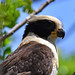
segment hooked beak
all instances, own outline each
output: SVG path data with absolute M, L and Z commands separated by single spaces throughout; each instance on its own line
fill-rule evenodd
M 63 39 L 65 35 L 65 31 L 62 29 L 60 29 L 57 31 L 57 35 L 58 37 L 62 37 L 62 39 Z

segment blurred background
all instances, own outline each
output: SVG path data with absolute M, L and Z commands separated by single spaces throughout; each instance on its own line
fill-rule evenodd
M 37 15 L 48 15 L 56 17 L 63 23 L 63 26 L 66 34 L 64 39 L 62 39 L 58 38 L 56 42 L 56 45 L 58 49 L 59 55 L 59 71 L 58 75 L 72 75 L 75 71 L 75 0 L 56 0 L 50 4 Z M 45 0 L 0 0 L 0 35 L 9 32 L 9 31 L 16 23 L 20 23 L 23 20 L 31 13 L 39 7 L 41 7 L 39 6 L 45 2 L 47 1 Z M 19 29 L 11 36 L 4 40 L 2 44 L 0 42 L 0 63 L 4 60 L 7 55 L 14 51 L 18 47 L 22 40 L 22 38 L 25 28 L 26 25 L 23 26 Z

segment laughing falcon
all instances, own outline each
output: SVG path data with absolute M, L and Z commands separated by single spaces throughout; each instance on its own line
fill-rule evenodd
M 21 43 L 17 49 L 12 53 L 6 57 L 7 58 L 3 61 L 4 62 L 0 64 L 0 75 L 57 75 L 58 71 L 58 55 L 56 47 L 55 42 L 58 37 L 63 38 L 64 38 L 65 34 L 61 21 L 60 21 L 56 18 L 51 16 L 37 15 L 33 15 L 35 16 L 30 16 L 32 17 L 28 20 L 26 28 L 23 35 L 23 39 Z

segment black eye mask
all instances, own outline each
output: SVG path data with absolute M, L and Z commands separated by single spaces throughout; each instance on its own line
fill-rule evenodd
M 29 32 L 32 32 L 42 38 L 46 38 L 45 39 L 51 34 L 52 30 L 53 32 L 56 28 L 56 26 L 54 22 L 49 20 L 37 20 L 39 21 L 32 22 L 28 24 L 25 31 L 24 32 L 23 38 L 26 37 Z

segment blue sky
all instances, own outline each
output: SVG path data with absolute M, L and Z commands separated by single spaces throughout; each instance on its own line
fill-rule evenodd
M 40 13 L 37 15 L 48 15 L 56 17 L 60 20 L 62 21 L 64 29 L 66 33 L 66 35 L 64 39 L 60 39 L 58 38 L 56 42 L 57 48 L 61 50 L 63 52 L 61 53 L 70 54 L 72 53 L 75 54 L 75 24 L 74 26 L 75 22 L 75 0 L 55 0 L 54 2 L 49 5 Z M 21 42 L 23 33 L 25 28 L 25 25 L 18 30 L 12 35 L 13 39 L 10 45 L 12 49 L 13 52 L 17 47 L 18 47 Z M 29 15 L 23 12 L 22 11 L 21 7 L 19 10 L 20 10 L 20 16 L 17 21 L 17 23 L 18 23 L 25 19 L 25 18 Z M 43 2 L 47 1 L 45 0 L 40 0 L 36 2 L 33 2 L 32 7 L 35 11 L 42 3 L 43 5 Z M 6 28 L 7 31 L 11 30 L 7 28 Z

